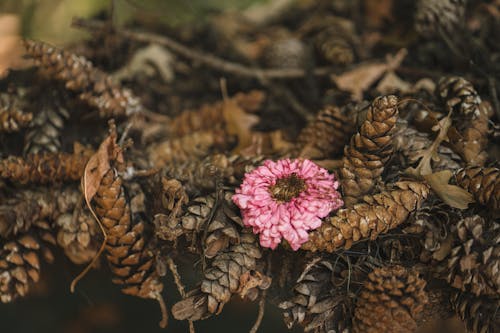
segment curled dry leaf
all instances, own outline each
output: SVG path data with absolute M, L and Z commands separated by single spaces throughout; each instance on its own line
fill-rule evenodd
M 447 204 L 452 207 L 460 209 L 467 209 L 468 205 L 474 201 L 472 194 L 460 187 L 456 185 L 452 185 L 448 184 L 448 183 L 453 173 L 449 170 L 444 170 L 442 171 L 425 175 L 423 175 L 424 178 L 438 196 Z
M 227 134 L 232 135 L 236 135 L 238 138 L 238 144 L 232 153 L 239 153 L 242 149 L 255 144 L 255 139 L 253 135 L 252 127 L 259 121 L 259 117 L 255 115 L 245 112 L 237 103 L 234 99 L 224 98 L 223 111 L 224 118 L 227 124 Z
M 418 178 L 422 178 L 423 176 L 432 174 L 431 160 L 439 161 L 438 149 L 441 143 L 448 140 L 448 132 L 452 123 L 451 116 L 451 110 L 448 115 L 442 119 L 434 126 L 432 128 L 433 131 L 440 131 L 431 146 L 427 149 L 416 155 L 416 158 L 422 158 L 416 168 L 409 167 L 405 172 L 409 174 Z
M 362 100 L 364 91 L 365 91 L 388 71 L 397 69 L 408 53 L 406 49 L 401 49 L 393 56 L 388 56 L 386 62 L 373 62 L 360 65 L 351 70 L 345 72 L 338 76 L 334 75 L 331 77 L 339 89 L 351 92 L 353 99 L 358 100 Z
M 110 168 L 109 160 L 115 159 L 120 162 L 124 162 L 121 154 L 121 150 L 117 149 L 115 142 L 117 136 L 115 126 L 111 125 L 110 135 L 103 141 L 97 151 L 89 160 L 85 168 L 81 183 L 82 189 L 87 205 L 91 208 L 90 202 L 97 192 L 97 190 L 104 176 Z M 116 157 L 112 156 L 116 154 Z

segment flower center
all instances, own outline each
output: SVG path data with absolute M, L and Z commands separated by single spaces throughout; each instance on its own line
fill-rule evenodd
M 290 176 L 278 179 L 275 184 L 269 187 L 269 191 L 274 199 L 280 202 L 288 202 L 292 199 L 296 197 L 302 192 L 306 189 L 306 184 L 304 180 L 300 178 L 293 172 Z

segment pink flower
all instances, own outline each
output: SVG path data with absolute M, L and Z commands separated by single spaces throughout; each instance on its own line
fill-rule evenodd
M 308 231 L 318 228 L 321 224 L 321 219 L 344 204 L 337 189 L 340 184 L 327 171 L 309 160 L 297 159 L 293 160 L 285 159 L 277 161 L 266 160 L 263 165 L 246 174 L 242 184 L 236 191 L 232 198 L 236 205 L 240 207 L 244 224 L 253 228 L 253 232 L 260 236 L 260 244 L 264 247 L 275 249 L 283 238 L 289 243 L 293 250 L 298 250 L 302 244 L 308 240 Z

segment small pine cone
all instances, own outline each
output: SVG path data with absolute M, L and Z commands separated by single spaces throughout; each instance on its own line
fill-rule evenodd
M 44 184 L 78 180 L 82 177 L 85 166 L 93 151 L 84 147 L 79 145 L 75 145 L 74 154 L 64 153 L 58 153 L 46 152 L 30 154 L 23 158 L 22 157 L 10 156 L 6 159 L 0 160 L 0 177 L 4 179 L 23 184 L 33 183 Z
M 212 258 L 219 252 L 228 247 L 230 243 L 235 245 L 239 240 L 239 235 L 236 226 L 243 224 L 239 215 L 239 211 L 231 199 L 233 192 L 225 192 L 217 196 L 215 193 L 206 196 L 198 197 L 191 201 L 186 210 L 186 214 L 180 217 L 177 228 L 181 228 L 184 234 L 190 234 L 192 238 L 196 234 L 203 238 L 202 241 L 203 252 L 206 257 Z
M 60 215 L 56 220 L 55 223 L 59 228 L 57 235 L 57 242 L 60 247 L 62 247 L 67 257 L 75 264 L 82 264 L 90 262 L 96 255 L 100 244 L 96 239 L 96 237 L 100 232 L 94 219 L 88 210 L 84 210 L 82 209 L 76 217 L 72 214 L 68 213 Z
M 17 298 L 27 295 L 31 286 L 39 280 L 40 274 L 40 259 L 43 258 L 48 262 L 52 262 L 54 258 L 52 253 L 41 241 L 38 237 L 31 233 L 29 234 L 20 234 L 18 237 L 3 244 L 0 250 L 0 301 L 4 303 L 9 303 Z
M 479 204 L 485 205 L 496 211 L 500 210 L 500 169 L 496 168 L 469 167 L 459 170 L 456 174 L 456 178 L 457 184 L 471 193 Z
M 330 26 L 319 33 L 314 39 L 314 45 L 319 55 L 326 61 L 334 65 L 338 65 L 343 66 L 351 64 L 355 59 L 355 50 L 353 46 L 353 33 L 343 30 L 340 25 L 333 25 L 335 26 Z
M 444 273 L 448 282 L 455 288 L 472 293 L 476 295 L 488 295 L 498 297 L 500 296 L 500 225 L 494 221 L 487 223 L 481 216 L 476 215 L 464 218 L 457 223 L 457 239 L 446 263 L 447 269 Z
M 17 96 L 9 93 L 0 93 L 0 132 L 7 132 L 7 133 L 19 131 L 20 129 L 28 126 L 32 120 L 33 116 L 31 113 L 26 113 L 21 110 Z
M 54 191 L 17 190 L 14 197 L 5 199 L 0 206 L 0 238 L 10 239 L 14 235 L 28 232 L 31 228 L 36 227 L 43 229 L 48 222 L 51 222 L 61 214 L 72 212 L 77 203 L 81 197 L 80 192 L 76 189 L 70 187 Z
M 415 331 L 417 327 L 416 321 L 423 310 L 428 301 L 428 297 L 425 288 L 426 282 L 418 276 L 417 272 L 409 270 L 401 266 L 387 266 L 385 267 L 376 269 L 370 273 L 362 291 L 359 295 L 357 302 L 353 320 L 353 333 L 401 333 L 406 332 L 410 333 Z
M 300 157 L 308 159 L 329 159 L 335 154 L 341 151 L 348 142 L 355 130 L 355 122 L 352 118 L 354 113 L 347 114 L 347 108 L 340 108 L 333 106 L 327 106 L 318 113 L 315 119 L 300 132 L 295 145 L 290 153 L 294 157 Z
M 225 101 L 210 104 L 205 104 L 195 111 L 187 111 L 183 112 L 178 116 L 172 119 L 169 123 L 167 131 L 172 138 L 176 138 L 188 135 L 194 132 L 225 128 L 226 116 L 224 111 Z M 230 99 L 235 102 L 237 106 L 248 112 L 254 112 L 260 109 L 265 99 L 265 95 L 262 91 L 254 90 L 247 93 L 238 93 Z
M 350 289 L 366 278 L 366 274 L 362 273 L 358 266 L 351 263 L 341 256 L 337 256 L 330 258 L 315 258 L 305 266 L 293 289 L 294 296 L 280 304 L 279 307 L 284 310 L 284 322 L 290 330 L 296 324 L 304 325 L 304 332 L 344 332 L 350 328 L 351 324 L 353 305 L 353 293 Z
M 357 133 L 352 137 L 349 145 L 345 147 L 344 152 L 343 165 L 340 170 L 340 177 L 342 190 L 344 195 L 343 199 L 347 207 L 351 207 L 355 203 L 364 195 L 370 193 L 378 182 L 386 163 L 391 157 L 393 150 L 393 134 L 398 116 L 397 97 L 391 95 L 376 98 L 367 110 L 366 119 L 361 125 Z
M 127 89 L 120 87 L 120 85 L 114 82 L 109 75 L 93 67 L 91 63 L 83 57 L 79 56 L 67 51 L 56 48 L 41 42 L 29 40 L 24 41 L 27 52 L 44 71 L 47 76 L 64 82 L 67 89 L 80 93 L 79 97 L 90 105 L 98 109 L 102 117 L 114 117 L 133 114 L 141 110 L 142 107 L 138 99 Z
M 469 293 L 459 292 L 452 293 L 452 295 L 450 300 L 453 308 L 464 323 L 467 329 L 467 332 L 474 333 L 495 333 L 500 332 L 500 298 L 483 296 L 479 297 L 473 295 Z
M 487 158 L 486 148 L 488 144 L 488 129 L 489 119 L 492 113 L 491 105 L 486 102 L 482 102 L 480 97 L 470 82 L 460 77 L 447 77 L 440 80 L 436 89 L 436 91 L 450 109 L 455 111 L 454 117 L 454 121 L 456 128 L 456 133 L 449 133 L 450 142 L 453 149 L 459 153 L 468 165 L 480 166 L 483 165 Z
M 415 16 L 415 28 L 417 32 L 426 37 L 431 37 L 440 36 L 440 34 L 452 35 L 454 33 L 459 33 L 463 30 L 465 19 L 465 8 L 466 0 L 418 0 Z
M 370 196 L 365 196 L 364 203 L 355 204 L 352 208 L 341 209 L 332 217 L 326 218 L 319 228 L 309 233 L 309 240 L 302 247 L 302 249 L 312 251 L 322 251 L 333 252 L 340 248 L 350 248 L 354 242 L 370 239 L 374 239 L 380 234 L 385 233 L 406 221 L 410 213 L 420 207 L 427 197 L 430 191 L 428 186 L 422 183 L 412 182 L 399 182 L 395 184 L 396 189 L 386 190 L 380 193 Z
M 164 327 L 167 323 L 166 308 L 161 293 L 163 289 L 163 285 L 155 268 L 155 257 L 153 252 L 147 248 L 144 229 L 146 224 L 141 220 L 132 220 L 131 208 L 126 196 L 122 177 L 116 172 L 115 167 L 119 170 L 124 170 L 123 153 L 116 143 L 116 132 L 113 131 L 109 137 L 102 144 L 96 156 L 100 156 L 104 150 L 110 157 L 109 168 L 101 178 L 94 198 L 96 214 L 100 221 L 107 235 L 105 247 L 107 260 L 114 275 L 113 283 L 120 285 L 123 293 L 130 295 L 148 299 L 154 299 L 159 302 L 163 316 L 160 326 Z
M 228 146 L 228 139 L 224 133 L 219 131 L 203 131 L 201 132 L 194 132 L 188 135 L 178 138 L 170 139 L 156 144 L 150 147 L 147 151 L 149 159 L 154 167 L 161 168 L 165 167 L 169 163 L 180 163 L 191 160 L 203 158 L 211 153 L 217 148 L 217 150 Z
M 62 93 L 55 89 L 37 96 L 37 100 L 41 100 L 39 107 L 39 111 L 34 115 L 32 124 L 26 133 L 25 137 L 24 154 L 33 154 L 43 152 L 57 152 L 61 150 L 61 133 L 64 127 L 65 122 L 69 117 L 69 111 L 61 104 Z
M 229 158 L 222 154 L 214 154 L 208 156 L 201 161 L 196 159 L 182 162 L 176 162 L 174 161 L 167 163 L 163 169 L 163 174 L 169 178 L 173 178 L 183 183 L 183 185 L 187 193 L 191 195 L 198 195 L 203 191 L 214 191 L 217 180 L 224 181 L 231 178 L 234 172 Z
M 441 99 L 445 102 L 448 107 L 457 113 L 467 115 L 475 113 L 482 101 L 476 90 L 470 82 L 461 77 L 452 76 L 450 77 L 444 77 L 440 79 L 436 88 L 436 92 Z
M 242 278 L 252 272 L 258 276 L 262 274 L 254 271 L 257 265 L 257 260 L 262 257 L 262 252 L 255 235 L 249 230 L 244 229 L 240 235 L 240 243 L 231 246 L 228 250 L 218 253 L 204 274 L 204 278 L 199 289 L 196 289 L 189 293 L 187 297 L 174 305 L 172 308 L 172 314 L 178 320 L 198 320 L 206 318 L 213 314 L 218 314 L 222 311 L 223 307 L 230 299 L 233 294 L 239 292 L 243 286 L 241 284 Z M 260 286 L 263 288 L 268 287 L 267 283 L 266 286 Z
M 421 158 L 422 150 L 423 151 L 432 145 L 432 141 L 427 133 L 420 132 L 413 128 L 407 126 L 406 124 L 402 123 L 403 124 L 398 124 L 396 132 L 394 135 L 394 146 L 395 150 L 400 156 L 400 161 L 401 167 L 398 167 L 397 171 L 400 172 L 401 168 L 405 169 L 409 167 L 414 167 Z M 432 159 L 431 163 L 432 169 L 434 172 L 445 170 L 458 170 L 461 166 L 461 158 L 449 148 L 442 145 L 440 145 L 437 150 L 439 159 Z
M 263 51 L 262 58 L 266 66 L 272 68 L 304 68 L 311 62 L 310 53 L 306 45 L 299 39 L 292 37 L 284 37 L 272 41 Z

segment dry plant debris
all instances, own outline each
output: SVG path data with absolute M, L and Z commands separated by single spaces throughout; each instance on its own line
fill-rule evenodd
M 74 19 L 74 27 L 90 30 L 95 39 L 62 46 L 24 39 L 25 61 L 0 54 L 0 302 L 8 303 L 41 291 L 50 293 L 55 286 L 43 282 L 60 269 L 59 253 L 83 270 L 70 286 L 72 290 L 80 279 L 100 279 L 86 274 L 90 269 L 101 269 L 101 259 L 109 264 L 109 277 L 124 294 L 159 301 L 165 328 L 168 311 L 194 333 L 196 321 L 220 314 L 235 296 L 258 304 L 258 315 L 250 331 L 264 330 L 269 302 L 282 309 L 285 327 L 318 333 L 423 332 L 431 321 L 439 326 L 454 315 L 466 332 L 493 333 L 500 331 L 500 236 L 499 232 L 500 186 L 498 131 L 500 120 L 500 93 L 497 32 L 500 27 L 498 5 L 493 1 L 418 0 L 412 11 L 406 2 L 336 1 L 288 1 L 276 13 L 219 13 L 211 19 L 173 28 L 135 22 L 113 28 L 108 21 Z M 0 35 L 14 56 L 19 50 L 16 28 Z M 317 188 L 300 177 L 320 165 L 325 169 Z M 271 218 L 247 203 L 251 192 L 253 203 L 275 204 Z M 293 161 L 303 169 L 284 175 L 283 161 Z M 303 193 L 314 195 L 317 200 L 294 204 Z M 178 291 L 165 290 L 171 276 Z M 327 178 L 339 180 L 318 191 Z M 27 62 L 37 68 L 18 68 Z M 122 315 L 112 323 L 130 320 Z M 327 196 L 338 187 L 339 196 Z M 166 294 L 173 307 L 166 309 Z M 51 262 L 55 272 L 44 269 Z

